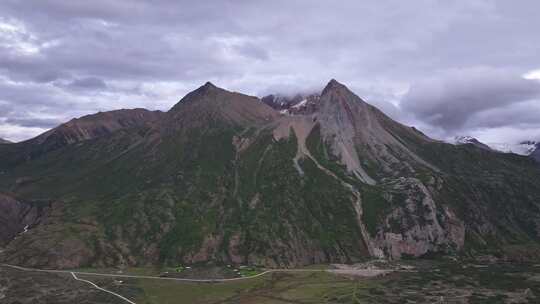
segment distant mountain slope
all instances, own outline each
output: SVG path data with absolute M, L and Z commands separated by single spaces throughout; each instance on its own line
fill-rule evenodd
M 10 141 L 0 138 L 0 144 L 7 144 L 12 143 Z
M 540 143 L 536 141 L 524 141 L 517 143 L 489 143 L 489 148 L 495 151 L 503 153 L 512 153 L 520 155 L 527 156 L 537 161 L 540 161 Z
M 2 153 L 3 161 L 0 165 L 0 168 L 4 168 L 22 163 L 67 146 L 73 145 L 98 138 L 110 136 L 115 133 L 122 130 L 146 128 L 163 118 L 164 113 L 157 111 L 150 111 L 143 109 L 123 109 L 107 112 L 103 112 L 74 119 L 48 131 L 32 139 L 22 142 L 9 145 Z
M 137 127 L 157 121 L 163 117 L 163 113 L 158 111 L 150 111 L 143 109 L 132 109 L 128 110 L 125 109 L 107 112 L 103 112 L 74 119 L 51 130 L 29 141 L 33 144 L 46 146 L 52 148 L 56 148 L 100 137 L 109 135 L 119 130 Z
M 61 268 L 92 266 L 195 263 L 245 263 L 281 267 L 333 262 L 354 262 L 370 256 L 391 258 L 416 257 L 433 254 L 492 253 L 511 258 L 510 249 L 528 248 L 539 243 L 540 207 L 540 168 L 529 158 L 512 154 L 497 153 L 471 145 L 451 145 L 434 140 L 415 129 L 396 122 L 357 96 L 339 82 L 332 79 L 320 94 L 313 95 L 310 110 L 281 113 L 257 98 L 225 90 L 208 83 L 187 95 L 167 113 L 140 110 L 100 113 L 57 128 L 26 142 L 0 146 L 0 192 L 4 192 L 4 211 L 18 201 L 33 207 L 36 202 L 48 202 L 47 208 L 27 231 L 15 239 L 9 237 L 23 232 L 27 220 L 19 211 L 6 213 L 12 229 L 4 238 L 7 245 L 0 259 L 22 265 Z

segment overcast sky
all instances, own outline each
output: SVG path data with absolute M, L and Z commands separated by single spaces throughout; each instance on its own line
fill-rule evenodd
M 284 0 L 262 1 L 246 0 L 230 1 L 24 0 L 0 0 L 0 137 L 17 141 L 29 138 L 73 117 L 104 110 L 139 107 L 167 110 L 185 94 L 209 80 L 221 87 L 260 96 L 270 93 L 320 90 L 332 77 L 345 84 L 360 96 L 402 122 L 416 126 L 436 138 L 444 139 L 459 135 L 473 135 L 486 142 L 510 142 L 540 138 L 540 0 L 506 1 L 474 0 L 452 1 L 411 0 L 347 1 Z

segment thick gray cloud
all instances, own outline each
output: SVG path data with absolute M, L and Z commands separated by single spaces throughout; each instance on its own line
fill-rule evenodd
M 466 126 L 499 126 L 496 124 L 517 123 L 508 117 L 501 121 L 501 114 L 490 119 L 494 115 L 479 115 L 484 111 L 495 112 L 502 109 L 502 114 L 508 113 L 529 115 L 519 104 L 532 100 L 540 100 L 540 82 L 533 80 L 524 79 L 521 75 L 515 74 L 511 71 L 481 68 L 482 69 L 457 69 L 441 75 L 434 75 L 434 78 L 413 85 L 401 101 L 401 107 L 405 110 L 413 113 L 420 119 L 449 131 L 458 130 Z
M 5 123 L 10 124 L 14 124 L 22 127 L 43 128 L 51 128 L 56 126 L 62 123 L 63 122 L 57 119 L 37 118 L 23 117 L 19 118 L 15 117 L 10 117 L 5 120 Z
M 33 136 L 49 127 L 50 123 L 101 110 L 136 107 L 166 110 L 190 90 L 209 80 L 228 89 L 259 95 L 282 89 L 287 92 L 310 91 L 321 88 L 332 77 L 349 85 L 358 95 L 379 106 L 393 117 L 423 127 L 435 136 L 444 137 L 456 132 L 467 133 L 480 131 L 494 137 L 506 120 L 496 109 L 517 115 L 531 115 L 513 107 L 522 102 L 534 103 L 537 97 L 534 85 L 520 78 L 521 74 L 539 68 L 540 42 L 537 33 L 540 23 L 535 14 L 540 8 L 539 1 L 525 0 L 516 5 L 507 1 L 487 0 L 341 1 L 337 3 L 310 0 L 244 1 L 103 0 L 87 1 L 53 0 L 2 0 L 0 6 L 0 136 L 18 140 Z M 457 98 L 468 102 L 443 103 Z M 440 86 L 453 85 L 458 93 Z
M 90 89 L 105 89 L 107 86 L 105 82 L 101 79 L 94 77 L 88 77 L 80 79 L 76 79 L 72 81 L 68 84 L 68 86 L 73 88 Z

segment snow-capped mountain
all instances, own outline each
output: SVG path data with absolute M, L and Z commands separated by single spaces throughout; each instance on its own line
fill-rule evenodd
M 513 153 L 527 156 L 533 154 L 537 150 L 540 145 L 540 142 L 532 141 L 525 141 L 518 143 L 488 143 L 489 146 L 495 150 L 506 153 Z
M 489 146 L 479 141 L 475 138 L 470 136 L 456 136 L 455 138 L 454 136 L 453 144 L 459 145 L 470 144 L 482 149 L 488 150 L 492 150 L 493 149 Z
M 456 136 L 451 143 L 458 145 L 471 144 L 483 149 L 497 151 L 503 153 L 513 153 L 525 156 L 530 156 L 540 162 L 540 142 L 534 141 L 524 141 L 517 143 L 483 143 L 471 136 Z

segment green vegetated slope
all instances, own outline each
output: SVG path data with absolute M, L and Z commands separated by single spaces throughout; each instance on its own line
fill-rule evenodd
M 254 143 L 247 149 L 237 155 L 232 143 L 236 128 L 217 124 L 213 127 L 189 131 L 186 138 L 179 138 L 173 134 L 166 136 L 154 145 L 145 143 L 142 137 L 132 137 L 118 134 L 58 150 L 15 169 L 12 174 L 20 176 L 33 176 L 27 184 L 15 185 L 7 183 L 13 179 L 7 175 L 3 177 L 5 187 L 17 189 L 19 194 L 32 198 L 52 198 L 64 201 L 62 217 L 53 224 L 63 233 L 69 233 L 66 228 L 73 225 L 75 234 L 86 225 L 94 225 L 96 231 L 89 236 L 85 233 L 84 243 L 90 253 L 84 262 L 102 264 L 133 263 L 202 262 L 210 260 L 226 262 L 231 261 L 281 265 L 329 261 L 346 261 L 362 257 L 361 238 L 356 226 L 350 193 L 335 181 L 324 174 L 308 160 L 301 163 L 308 177 L 302 179 L 291 164 L 297 148 L 294 134 L 288 139 L 276 141 L 268 130 L 263 130 L 252 139 Z M 30 245 L 28 254 L 14 253 L 16 261 L 24 263 L 30 256 L 38 255 Z M 39 259 L 36 263 L 48 263 L 47 259 Z M 38 241 L 30 238 L 16 241 Z
M 200 127 L 187 129 L 139 127 L 122 130 L 109 135 L 58 148 L 21 164 L 4 163 L 4 173 L 0 178 L 1 188 L 31 200 L 43 199 L 55 201 L 58 209 L 56 213 L 23 237 L 13 241 L 7 251 L 8 261 L 35 266 L 71 267 L 82 265 L 100 265 L 195 262 L 249 263 L 281 266 L 333 261 L 344 262 L 357 260 L 366 255 L 353 210 L 351 193 L 333 179 L 324 174 L 307 159 L 300 164 L 307 173 L 303 179 L 292 165 L 298 145 L 293 131 L 288 139 L 274 140 L 271 128 L 248 125 L 210 114 Z M 253 142 L 244 151 L 237 151 L 233 144 L 234 138 L 241 135 Z M 61 244 L 62 237 L 71 240 L 64 249 L 66 254 L 79 254 L 76 259 L 48 249 Z M 17 154 L 11 150 L 3 153 Z

